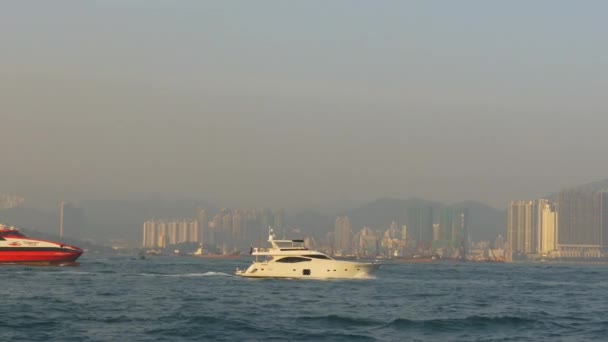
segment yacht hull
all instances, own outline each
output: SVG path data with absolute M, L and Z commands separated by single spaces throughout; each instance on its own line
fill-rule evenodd
M 285 278 L 308 279 L 368 279 L 373 278 L 373 274 L 379 269 L 380 264 L 350 262 L 346 261 L 328 260 L 316 260 L 312 262 L 286 263 L 280 263 L 272 260 L 265 262 L 254 262 L 250 267 L 245 270 L 241 270 L 237 269 L 236 275 L 244 277 L 257 278 Z

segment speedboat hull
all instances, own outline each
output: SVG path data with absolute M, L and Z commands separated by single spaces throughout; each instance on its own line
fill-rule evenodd
M 289 263 L 281 263 L 272 260 L 261 262 L 254 262 L 250 267 L 245 270 L 237 269 L 236 275 L 244 277 L 259 278 L 285 278 L 308 279 L 368 279 L 373 278 L 374 274 L 379 268 L 381 264 L 373 263 L 363 263 L 333 260 L 315 260 L 312 262 L 302 262 L 293 264 Z
M 15 250 L 17 248 L 11 248 L 7 250 L 0 247 L 0 263 L 8 263 L 12 264 L 17 263 L 24 263 L 57 264 L 74 262 L 79 258 L 83 251 L 64 248 L 38 248 Z
M 77 247 L 57 242 L 35 239 L 27 237 L 22 234 L 16 229 L 2 229 L 5 227 L 0 225 L 0 264 L 23 264 L 42 265 L 65 264 L 73 264 L 82 254 L 83 250 Z

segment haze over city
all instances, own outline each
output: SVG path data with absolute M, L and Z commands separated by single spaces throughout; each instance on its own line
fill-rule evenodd
M 4 3 L 0 11 L 0 105 L 1 150 L 0 190 L 18 194 L 34 205 L 56 208 L 60 200 L 167 198 L 200 198 L 222 206 L 269 206 L 297 210 L 305 208 L 345 207 L 383 197 L 406 198 L 417 197 L 450 203 L 471 199 L 504 209 L 510 200 L 539 197 L 566 187 L 607 178 L 608 168 L 605 133 L 608 120 L 604 91 L 608 86 L 604 14 L 608 8 L 604 2 L 521 2 L 519 6 L 481 1 L 443 2 L 216 2 L 103 1 L 93 2 Z
M 367 0 L 241 1 L 180 0 L 26 1 L 0 1 L 0 245 L 2 341 L 492 341 L 603 341 L 608 334 L 606 309 L 608 262 L 608 43 L 608 1 Z

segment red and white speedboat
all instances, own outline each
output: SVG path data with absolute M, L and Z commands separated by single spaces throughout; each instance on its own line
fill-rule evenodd
M 0 224 L 0 263 L 5 264 L 39 264 L 43 265 L 54 264 L 68 264 L 73 263 L 84 252 L 80 248 L 62 243 L 30 238 L 25 236 L 18 230 L 13 227 L 10 228 Z

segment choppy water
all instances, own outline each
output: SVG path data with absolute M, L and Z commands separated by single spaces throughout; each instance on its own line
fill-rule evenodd
M 211 260 L 182 257 L 153 257 L 141 261 L 127 257 L 84 255 L 80 267 L 40 267 L 8 266 L 0 267 L 0 340 L 27 341 L 273 341 L 410 341 L 581 340 L 598 341 L 608 339 L 608 265 L 541 265 L 443 263 L 435 264 L 385 264 L 374 280 L 340 281 L 289 280 L 253 280 L 231 276 L 236 266 L 245 267 L 250 260 Z

